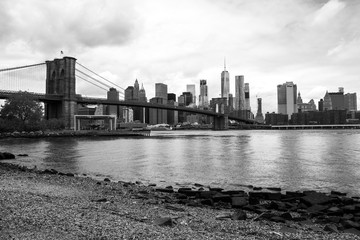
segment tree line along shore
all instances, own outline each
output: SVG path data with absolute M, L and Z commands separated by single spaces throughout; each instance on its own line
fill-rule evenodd
M 84 174 L 66 173 L 59 172 L 54 169 L 37 170 L 0 161 L 0 239 L 360 239 L 360 202 L 358 197 L 349 197 L 344 193 L 333 191 L 329 193 L 310 191 L 298 192 L 282 191 L 278 188 L 263 188 L 249 186 L 249 191 L 238 190 L 228 191 L 218 188 L 196 184 L 189 186 L 175 186 L 159 187 L 154 184 L 146 185 L 139 182 L 115 182 L 108 178 L 99 181 L 88 177 Z

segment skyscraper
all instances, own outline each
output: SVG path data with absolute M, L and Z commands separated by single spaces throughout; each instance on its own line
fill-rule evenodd
M 255 119 L 255 121 L 257 121 L 259 123 L 264 123 L 264 118 L 262 112 L 262 98 L 257 98 L 258 107 L 257 112 Z
M 187 92 L 190 92 L 192 95 L 192 104 L 193 102 L 196 106 L 196 101 L 195 88 L 195 84 L 188 84 L 187 87 Z
M 242 76 L 235 76 L 235 110 L 245 110 L 245 91 L 244 80 L 244 76 L 240 75 Z
M 138 100 L 139 98 L 139 86 L 137 78 L 134 84 L 133 97 L 134 100 Z
M 226 69 L 226 63 L 224 60 L 224 71 L 222 71 L 221 76 L 221 97 L 224 98 L 228 99 L 229 91 L 230 93 L 229 73 Z
M 250 94 L 249 83 L 245 83 L 245 90 L 244 88 L 245 94 L 245 110 L 247 110 L 251 111 L 250 100 Z
M 139 101 L 142 102 L 147 102 L 146 92 L 143 86 L 143 85 L 142 83 L 141 89 L 139 91 Z
M 167 89 L 167 85 L 162 83 L 156 83 L 155 86 L 155 97 L 159 97 L 164 99 L 167 100 L 167 96 L 168 92 Z
M 199 106 L 203 108 L 208 108 L 209 104 L 208 97 L 208 88 L 206 80 L 200 80 L 200 89 L 199 102 Z
M 297 85 L 292 82 L 287 82 L 285 83 L 277 86 L 278 104 L 278 113 L 283 114 L 287 114 L 289 119 L 290 119 L 292 114 L 297 112 L 297 106 L 296 102 L 297 94 Z
M 167 104 L 168 93 L 167 90 L 167 85 L 162 83 L 156 83 L 155 86 L 155 98 L 150 99 L 150 102 L 158 104 Z M 154 124 L 167 123 L 167 110 L 157 109 L 150 109 L 149 113 L 150 123 L 150 124 Z
M 124 100 L 126 101 L 133 100 L 134 87 L 133 86 L 129 86 L 125 89 L 124 96 L 125 94 Z

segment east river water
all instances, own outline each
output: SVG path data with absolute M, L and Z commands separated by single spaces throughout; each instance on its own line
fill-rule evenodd
M 234 131 L 174 131 L 152 132 L 150 137 L 114 138 L 107 137 L 81 138 L 8 139 L 0 139 L 0 152 L 8 151 L 16 154 L 27 153 L 29 157 L 19 157 L 15 160 L 6 161 L 30 167 L 37 166 L 38 169 L 52 168 L 59 171 L 83 174 L 101 179 L 108 176 L 111 180 L 134 181 L 141 181 L 146 184 L 153 183 L 160 185 L 187 185 L 196 183 L 229 189 L 238 189 L 248 185 L 263 187 L 280 187 L 285 190 L 317 190 L 326 192 L 333 190 L 346 192 L 353 196 L 360 196 L 360 130 L 238 130 Z

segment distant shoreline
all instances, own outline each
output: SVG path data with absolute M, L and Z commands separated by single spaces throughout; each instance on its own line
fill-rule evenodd
M 151 131 L 147 130 L 135 131 L 128 130 L 110 131 L 101 131 L 97 130 L 91 131 L 78 131 L 68 130 L 64 130 L 62 131 L 46 131 L 24 132 L 1 133 L 0 134 L 0 139 L 5 138 L 36 138 L 59 137 L 81 137 L 102 136 L 125 137 L 139 137 L 150 136 Z

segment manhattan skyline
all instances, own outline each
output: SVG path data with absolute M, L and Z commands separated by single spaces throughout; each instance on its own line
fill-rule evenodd
M 209 99 L 219 97 L 221 90 L 221 80 L 220 75 L 223 68 L 223 60 L 226 56 L 226 67 L 230 75 L 230 93 L 235 94 L 235 76 L 243 75 L 246 82 L 250 84 L 250 101 L 253 112 L 257 109 L 256 96 L 262 98 L 263 112 L 277 112 L 277 85 L 289 81 L 296 83 L 304 101 L 312 99 L 316 102 L 325 95 L 326 91 L 336 92 L 339 87 L 344 87 L 345 92 L 359 92 L 360 86 L 358 64 L 360 57 L 360 32 L 357 26 L 360 21 L 360 2 L 353 0 L 348 1 L 334 0 L 315 1 L 301 0 L 281 1 L 277 0 L 243 1 L 168 1 L 96 1 L 68 1 L 56 2 L 33 0 L 28 1 L 20 0 L 16 2 L 5 0 L 0 2 L 0 19 L 2 23 L 0 27 L 0 46 L 3 50 L 0 59 L 0 68 L 32 64 L 59 57 L 62 50 L 65 56 L 74 56 L 81 63 L 124 88 L 133 84 L 136 79 L 143 84 L 148 96 L 155 96 L 154 83 L 163 83 L 169 86 L 169 91 L 178 95 L 185 91 L 188 84 L 195 84 L 197 96 L 199 92 L 199 81 L 203 79 L 207 80 Z M 89 95 L 106 95 L 88 85 L 78 85 L 79 93 L 88 92 Z

